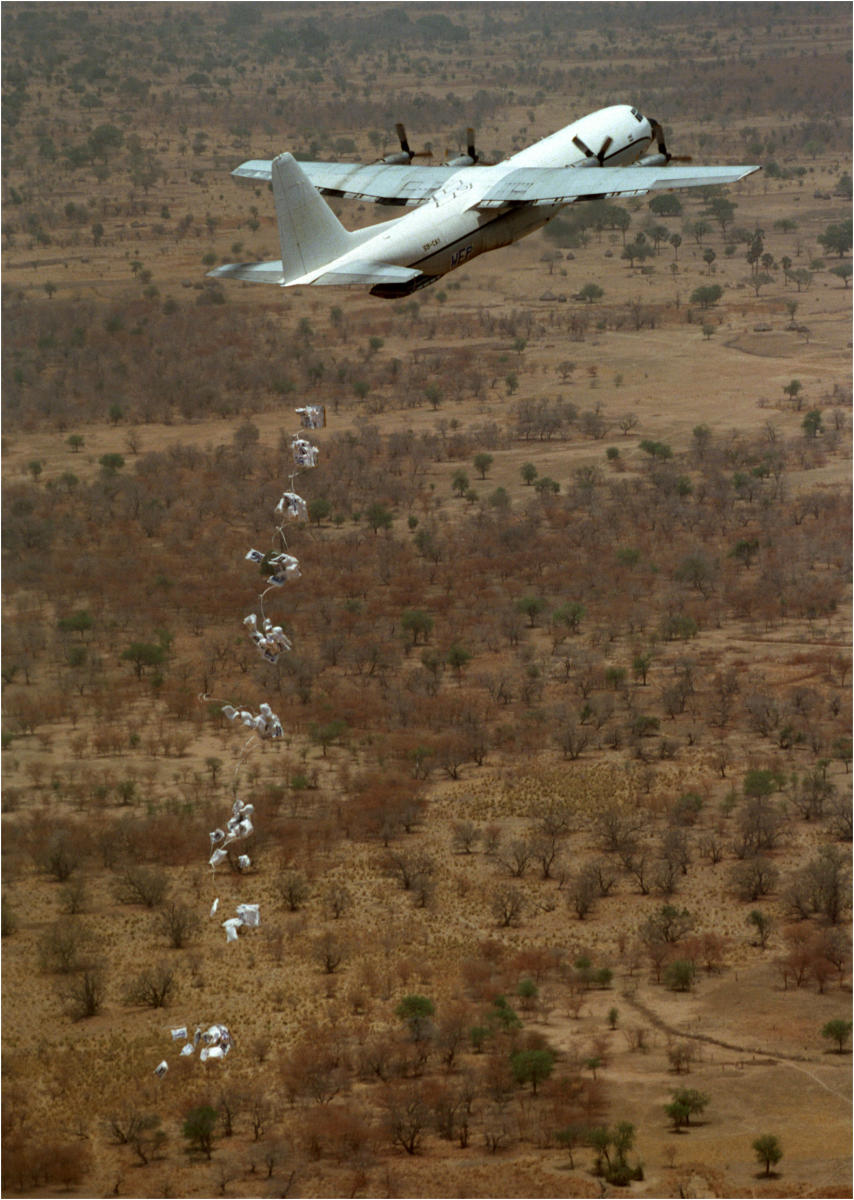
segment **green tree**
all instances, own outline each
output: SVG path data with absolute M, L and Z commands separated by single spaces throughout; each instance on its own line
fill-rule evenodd
M 76 434 L 71 434 L 66 440 L 66 444 L 69 446 L 73 453 L 78 453 L 85 443 L 85 440 L 82 435 Z
M 640 239 L 644 236 L 640 233 L 637 239 L 633 242 L 626 244 L 622 251 L 621 258 L 630 262 L 630 267 L 634 268 L 635 262 L 638 261 L 642 262 L 654 254 L 653 248 L 648 242 Z
M 827 253 L 836 253 L 840 258 L 852 248 L 852 219 L 845 221 L 828 225 L 824 233 L 818 236 L 817 240 Z
M 580 602 L 570 601 L 556 608 L 551 616 L 551 622 L 553 626 L 564 626 L 568 632 L 574 634 L 578 632 L 582 620 L 587 610 Z
M 767 1178 L 771 1173 L 771 1168 L 779 1162 L 783 1155 L 778 1138 L 774 1135 L 764 1134 L 752 1141 L 752 1147 L 759 1163 L 764 1166 L 764 1174 Z
M 325 497 L 317 497 L 308 501 L 307 505 L 309 520 L 313 523 L 319 525 L 330 516 L 332 507 L 330 502 Z
M 799 410 L 801 401 L 798 399 L 803 389 L 801 381 L 797 379 L 792 379 L 788 384 L 783 386 L 783 391 L 788 400 L 796 405 Z
M 683 959 L 676 959 L 666 966 L 663 973 L 663 979 L 666 986 L 671 990 L 681 992 L 690 991 L 693 985 L 695 974 L 695 967 L 691 961 Z
M 682 203 L 674 193 L 663 193 L 655 196 L 649 201 L 648 208 L 654 215 L 662 217 L 673 216 L 681 216 L 683 209 Z
M 348 729 L 347 722 L 340 719 L 335 719 L 321 724 L 313 722 L 309 724 L 309 735 L 312 741 L 321 747 L 323 758 L 327 756 L 328 747 L 341 739 Z
M 214 1133 L 219 1117 L 217 1111 L 208 1105 L 203 1105 L 192 1109 L 188 1112 L 183 1123 L 182 1130 L 183 1135 L 190 1144 L 190 1148 L 204 1154 L 207 1160 L 211 1160 L 213 1145 Z
M 412 633 L 412 645 L 418 644 L 419 637 L 426 641 L 433 628 L 433 618 L 422 610 L 406 610 L 401 617 L 401 627 L 408 633 Z
M 814 439 L 821 433 L 823 428 L 821 411 L 817 409 L 813 409 L 806 414 L 801 423 L 806 437 Z
M 821 1031 L 822 1037 L 826 1039 L 837 1043 L 837 1053 L 843 1053 L 845 1045 L 851 1035 L 852 1029 L 852 1020 L 834 1019 L 825 1024 Z
M 641 1166 L 633 1167 L 628 1162 L 627 1155 L 634 1145 L 635 1135 L 635 1126 L 628 1122 L 620 1122 L 612 1128 L 597 1127 L 589 1131 L 587 1140 L 595 1155 L 594 1174 L 603 1175 L 609 1183 L 620 1186 L 625 1186 L 633 1179 L 643 1179 L 643 1172 Z
M 725 234 L 727 225 L 732 221 L 737 207 L 734 202 L 723 196 L 716 196 L 709 203 L 706 211 L 717 220 L 721 228 L 722 233 Z
M 604 290 L 596 283 L 590 282 L 584 285 L 578 292 L 578 298 L 586 303 L 591 304 L 601 299 L 604 294 Z
M 586 1127 L 580 1124 L 572 1124 L 556 1132 L 556 1139 L 559 1144 L 565 1147 L 569 1155 L 569 1166 L 571 1170 L 575 1169 L 573 1153 L 574 1149 L 583 1144 L 586 1139 Z
M 723 294 L 723 290 L 718 284 L 702 286 L 694 290 L 691 295 L 691 303 L 697 303 L 702 309 L 707 309 L 713 305 L 720 299 Z
M 555 1057 L 552 1051 L 545 1049 L 530 1049 L 518 1051 L 511 1055 L 510 1061 L 514 1079 L 520 1086 L 531 1085 L 532 1092 L 536 1096 L 538 1086 L 549 1078 L 553 1070 Z
M 432 1028 L 432 1019 L 435 1014 L 435 1006 L 429 998 L 420 994 L 409 994 L 402 999 L 395 1008 L 395 1015 L 406 1024 L 413 1041 L 423 1041 L 427 1036 Z
M 99 459 L 99 463 L 105 475 L 113 475 L 123 468 L 125 464 L 124 457 L 118 453 L 108 453 L 103 455 Z
M 767 942 L 774 925 L 773 919 L 768 915 L 757 909 L 751 911 L 747 918 L 747 922 L 755 928 L 759 947 L 763 949 L 767 946 Z
M 529 626 L 533 628 L 539 615 L 547 608 L 547 602 L 543 597 L 529 594 L 517 600 L 516 605 L 517 610 L 527 616 L 529 621 Z
M 695 1089 L 678 1089 L 672 1093 L 671 1103 L 665 1106 L 665 1111 L 673 1123 L 675 1129 L 690 1125 L 692 1116 L 696 1117 L 701 1115 L 708 1104 L 710 1099 L 708 1095 Z
M 469 480 L 467 474 L 462 469 L 458 469 L 454 474 L 452 478 L 452 489 L 462 498 L 469 489 Z
M 480 475 L 480 479 L 485 479 L 488 472 L 494 460 L 491 454 L 484 452 L 477 453 L 473 460 L 473 464 Z
M 365 517 L 376 536 L 380 529 L 387 530 L 391 528 L 393 524 L 393 515 L 389 509 L 381 502 L 375 501 L 369 505 L 365 512 Z
M 752 768 L 745 773 L 742 787 L 745 796 L 754 799 L 762 799 L 770 797 L 780 787 L 781 781 L 779 774 L 774 771 L 758 768 Z
M 124 134 L 116 126 L 109 124 L 103 124 L 96 127 L 89 136 L 88 143 L 93 157 L 101 159 L 105 163 L 111 153 L 121 148 L 124 143 Z
M 447 660 L 448 664 L 456 673 L 458 678 L 461 678 L 463 669 L 470 660 L 472 656 L 470 651 L 456 643 L 453 643 L 448 651 Z
M 162 665 L 166 660 L 167 650 L 162 644 L 139 642 L 134 642 L 121 654 L 121 659 L 132 663 L 138 679 L 142 678 L 143 672 L 147 669 L 154 669 Z

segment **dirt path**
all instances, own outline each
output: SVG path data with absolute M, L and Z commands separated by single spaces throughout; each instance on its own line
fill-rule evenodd
M 675 1037 L 694 1040 L 728 1049 L 751 1057 L 757 1065 L 772 1065 L 779 1064 L 801 1072 L 812 1079 L 821 1087 L 850 1105 L 852 1101 L 850 1097 L 826 1084 L 816 1075 L 797 1063 L 815 1061 L 804 1056 L 765 1050 L 729 1043 L 706 1034 L 692 1033 L 677 1028 L 668 1024 L 649 1007 L 628 994 L 623 993 L 623 999 L 657 1028 Z

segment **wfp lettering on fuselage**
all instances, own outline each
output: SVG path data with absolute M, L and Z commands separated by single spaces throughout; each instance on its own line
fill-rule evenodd
M 469 244 L 455 252 L 451 257 L 451 267 L 452 269 L 460 265 L 466 261 L 472 256 L 473 250 L 473 245 Z

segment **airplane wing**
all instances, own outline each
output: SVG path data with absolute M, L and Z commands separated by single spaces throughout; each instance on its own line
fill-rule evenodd
M 360 199 L 394 205 L 412 205 L 420 203 L 431 196 L 446 180 L 459 173 L 459 168 L 436 166 L 422 166 L 392 165 L 379 163 L 367 165 L 328 162 L 300 162 L 299 166 L 319 193 L 350 199 Z M 233 176 L 271 181 L 271 160 L 249 160 L 232 171 Z
M 682 188 L 730 184 L 760 169 L 757 165 L 686 167 L 677 166 L 643 167 L 630 165 L 622 167 L 556 168 L 519 168 L 499 178 L 471 207 L 479 209 L 496 208 L 508 203 L 524 203 L 536 205 L 553 205 L 587 199 L 601 199 L 618 195 L 639 196 L 651 191 L 664 191 Z
M 510 203 L 553 205 L 620 195 L 640 196 L 652 191 L 726 184 L 733 183 L 761 168 L 757 166 L 662 166 L 655 167 L 626 166 L 618 167 L 517 168 L 502 175 L 469 207 L 481 209 L 495 208 Z M 363 165 L 343 163 L 301 162 L 299 166 L 319 193 L 350 199 L 361 199 L 389 205 L 416 205 L 427 199 L 451 177 L 471 178 L 482 184 L 490 168 L 464 168 L 378 164 Z M 233 176 L 265 180 L 271 180 L 271 160 L 249 160 L 232 171 Z

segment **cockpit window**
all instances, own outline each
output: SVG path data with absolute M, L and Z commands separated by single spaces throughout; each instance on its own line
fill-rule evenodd
M 635 118 L 638 122 L 642 122 L 642 116 L 636 108 L 632 107 L 630 111 Z

